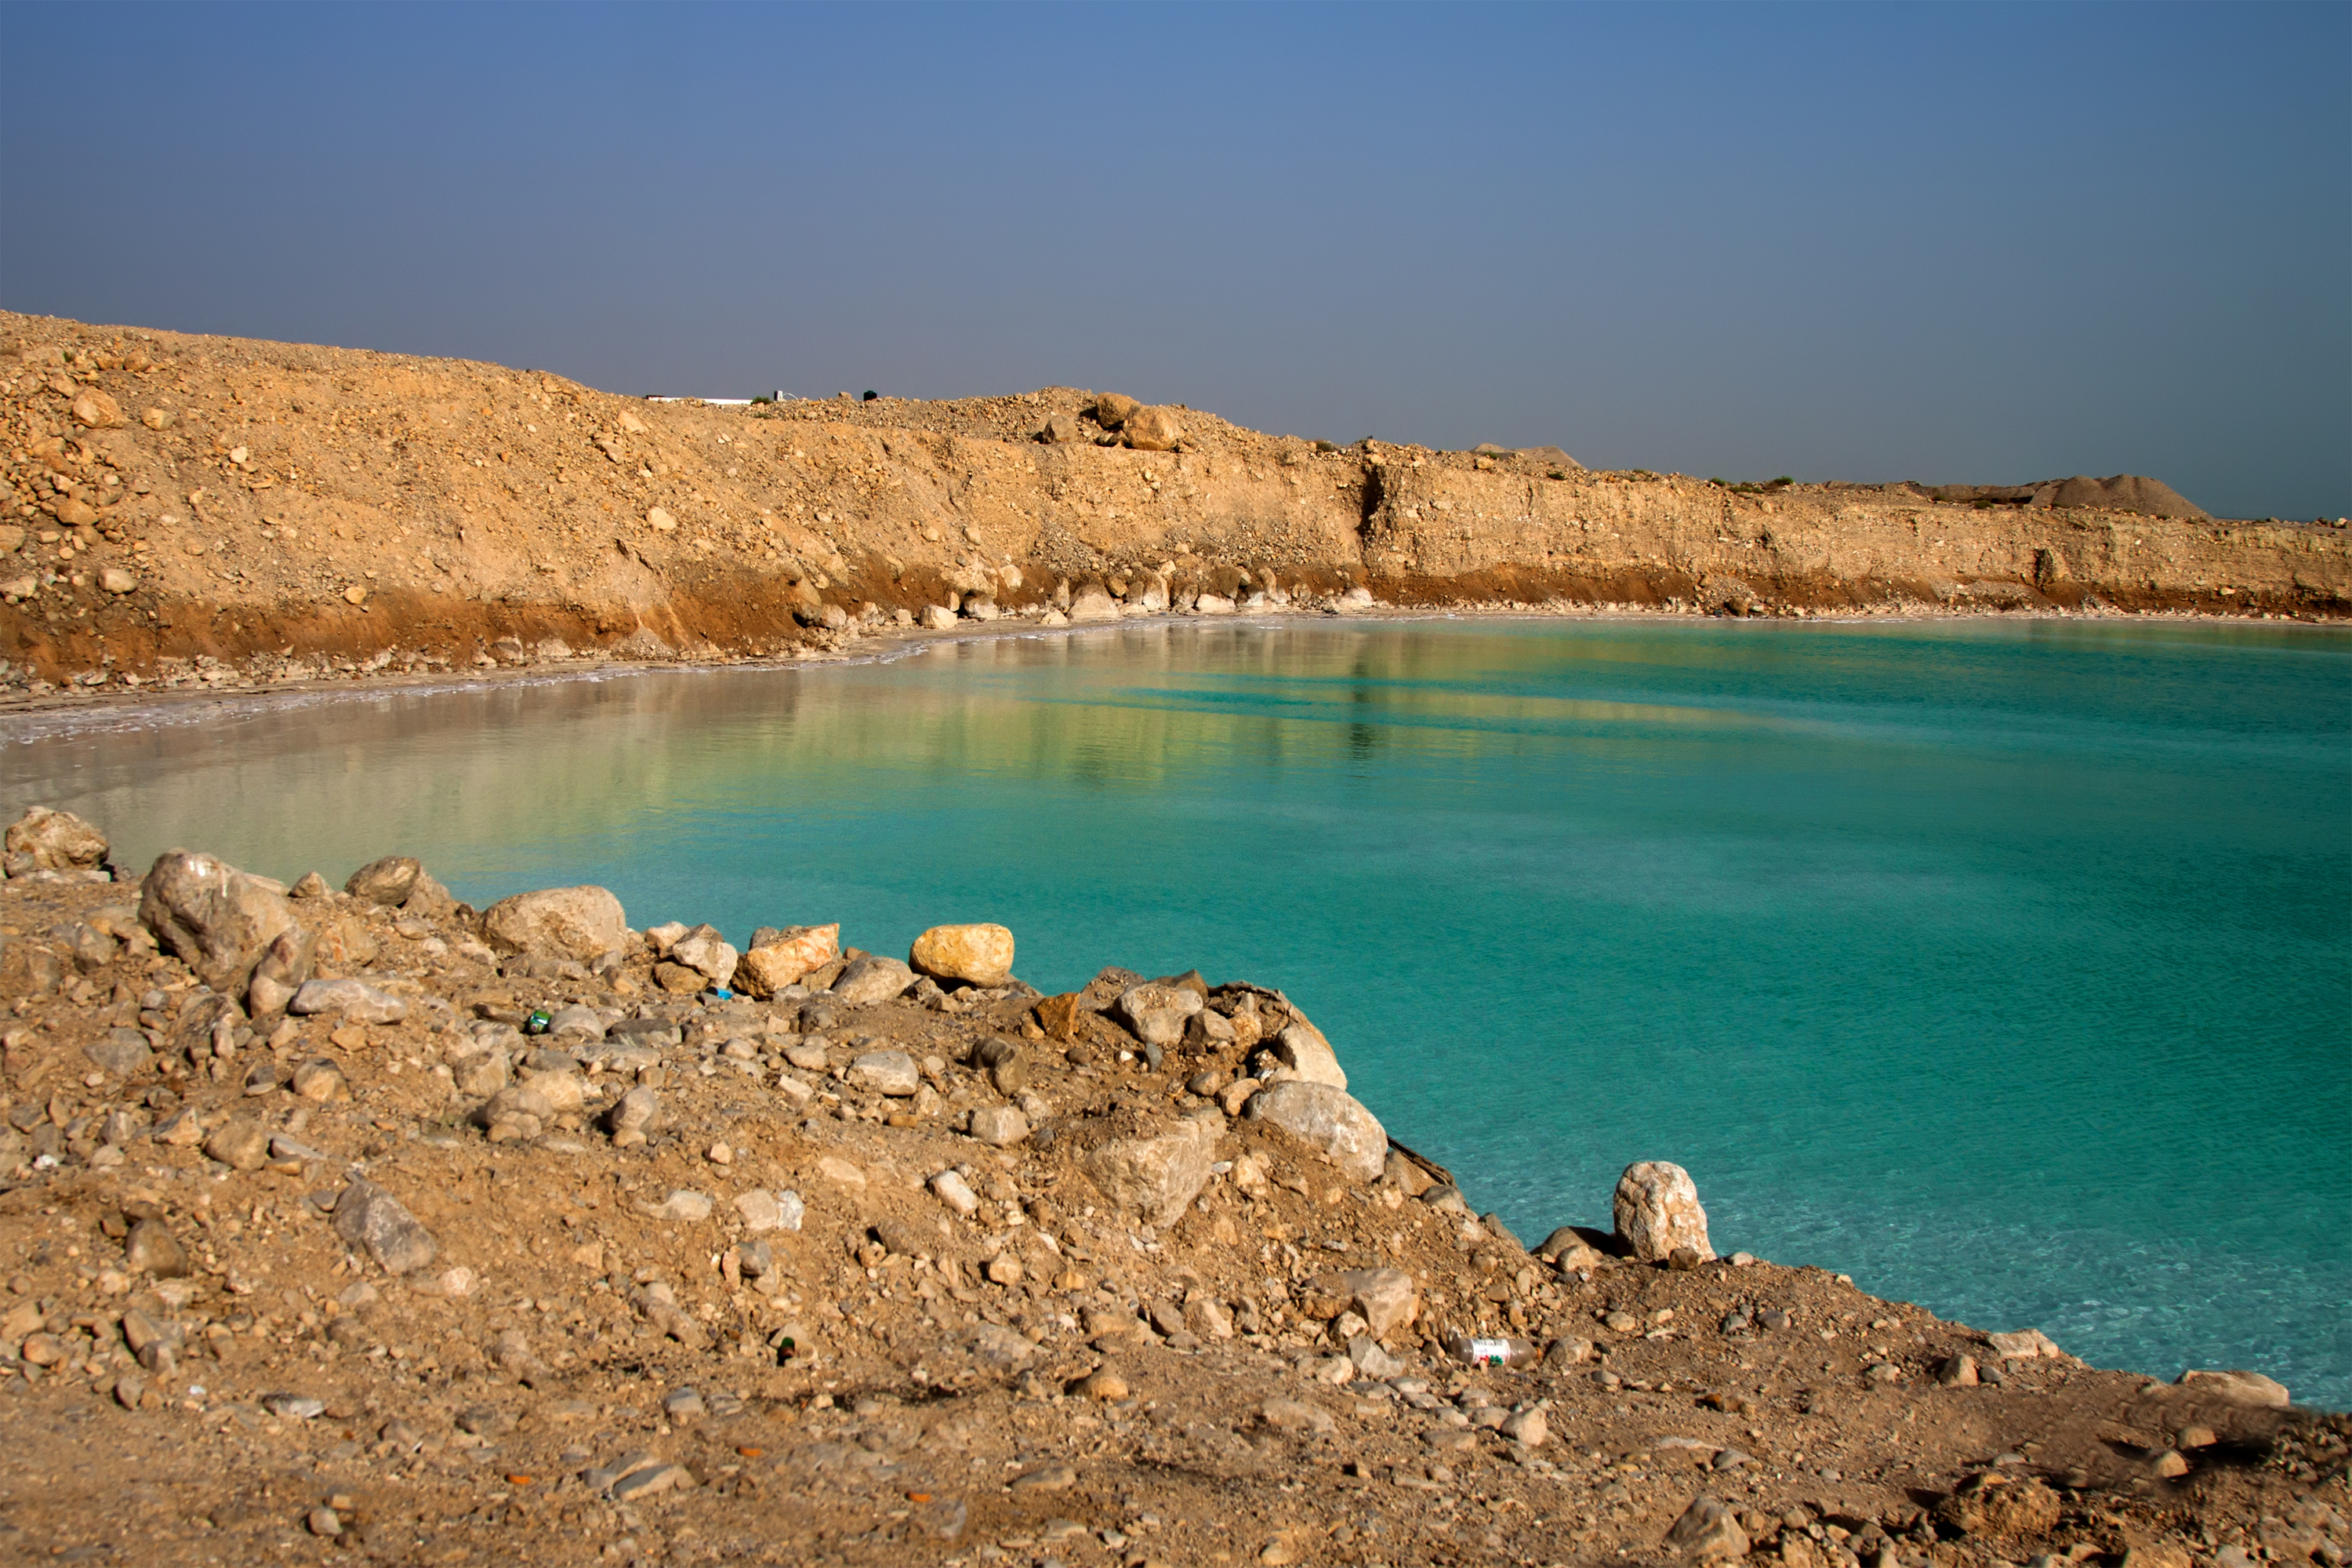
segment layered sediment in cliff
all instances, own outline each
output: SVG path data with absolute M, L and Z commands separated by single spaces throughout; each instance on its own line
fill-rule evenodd
M 463 362 L 129 330 L 0 313 L 0 649 L 10 680 L 115 685 L 214 666 L 264 679 L 566 658 L 761 655 L 829 646 L 927 619 L 1429 605 L 1645 608 L 1698 614 L 2093 609 L 2340 616 L 2352 612 L 2352 543 L 2335 527 L 2227 521 L 2045 504 L 2100 487 L 1972 491 L 1952 502 L 1913 484 L 1733 486 L 1680 476 L 1587 470 L 1556 451 L 1456 453 L 1369 441 L 1345 447 L 1250 431 L 1190 408 L 1139 410 L 1153 434 L 1129 446 L 1095 419 L 1096 395 L 1070 388 L 938 404 L 889 399 L 729 407 L 602 394 L 551 374 Z

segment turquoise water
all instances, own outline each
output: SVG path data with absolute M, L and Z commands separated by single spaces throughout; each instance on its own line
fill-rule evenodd
M 1605 1224 L 1613 1177 L 1632 1159 L 1670 1158 L 1694 1172 L 1721 1248 L 1850 1271 L 1861 1285 L 1990 1329 L 2037 1325 L 2089 1359 L 2169 1376 L 2185 1365 L 2254 1366 L 2331 1407 L 2352 1395 L 2352 637 L 2326 630 L 2057 623 L 1829 626 L 1440 623 L 1129 627 L 942 645 L 893 662 L 798 671 L 695 671 L 11 724 L 0 753 L 0 801 L 66 804 L 110 829 L 126 864 L 184 843 L 284 877 L 412 851 L 475 902 L 550 881 L 600 880 L 620 892 L 635 923 L 709 918 L 728 929 L 840 919 L 848 942 L 889 952 L 935 921 L 997 919 L 1019 933 L 1021 973 L 1047 991 L 1076 985 L 1104 963 L 1279 985 L 1318 1019 L 1377 1113 L 1530 1238 L 1564 1221 Z

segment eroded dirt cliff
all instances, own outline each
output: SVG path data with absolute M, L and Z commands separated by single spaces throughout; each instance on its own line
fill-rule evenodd
M 105 687 L 201 678 L 273 680 L 585 657 L 740 657 L 830 647 L 895 626 L 1004 615 L 1091 616 L 1433 605 L 1787 615 L 1904 611 L 2159 611 L 2334 617 L 2352 612 L 2352 553 L 2343 530 L 1987 501 L 1952 505 L 1916 485 L 1728 485 L 1681 476 L 1585 470 L 1557 450 L 1445 452 L 1367 441 L 1346 447 L 1245 430 L 1197 409 L 1144 409 L 1175 449 L 1139 449 L 1095 421 L 1096 395 L 1070 388 L 945 403 L 834 400 L 734 408 L 604 394 L 545 373 L 464 362 L 152 331 L 1 313 L 0 650 L 11 685 Z

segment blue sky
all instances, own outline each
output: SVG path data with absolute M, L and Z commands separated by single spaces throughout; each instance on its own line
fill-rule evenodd
M 42 5 L 0 8 L 0 306 L 93 321 L 453 355 L 552 369 L 614 391 L 964 395 L 1068 383 L 1207 408 L 1253 426 L 1330 438 L 1560 445 L 1589 464 L 1743 477 L 2015 482 L 2080 472 L 2151 472 L 2227 516 L 2352 513 L 2352 5 Z

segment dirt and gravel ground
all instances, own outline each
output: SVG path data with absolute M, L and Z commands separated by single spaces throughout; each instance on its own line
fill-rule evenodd
M 288 898 L 299 942 L 324 1012 L 247 1014 L 142 923 L 142 886 L 17 856 L 0 889 L 0 1558 L 131 1563 L 1580 1563 L 1746 1559 L 1799 1568 L 2100 1563 L 2139 1568 L 2343 1561 L 2347 1535 L 2347 1420 L 2272 1404 L 2260 1382 L 2171 1383 L 2085 1366 L 2027 1332 L 1999 1340 L 1811 1268 L 1738 1257 L 1656 1266 L 1623 1255 L 1605 1193 L 1531 1254 L 1449 1179 L 1407 1153 L 1251 1114 L 1251 1088 L 1328 1072 L 1276 986 L 1164 976 L 1184 1033 L 1149 1047 L 1118 999 L 1144 978 L 1112 971 L 1080 994 L 918 981 L 849 952 L 762 1000 L 717 997 L 705 972 L 738 963 L 714 934 L 654 925 L 604 952 L 493 950 L 514 931 L 424 888 L 394 909 L 306 879 Z M 1467 1338 L 1506 1339 L 1517 1364 L 1473 1368 L 1454 1353 Z

